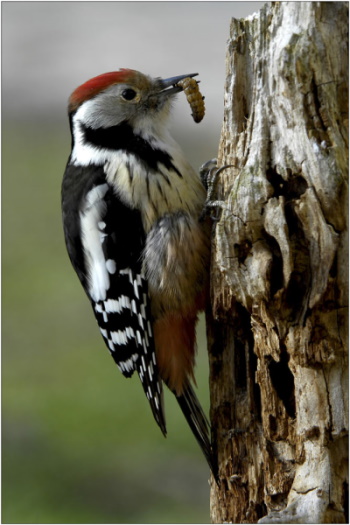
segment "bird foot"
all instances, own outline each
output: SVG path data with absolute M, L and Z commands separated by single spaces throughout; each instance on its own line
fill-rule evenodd
M 214 200 L 213 198 L 215 191 L 216 184 L 218 179 L 218 175 L 225 169 L 234 166 L 230 165 L 225 165 L 219 168 L 217 166 L 217 159 L 213 158 L 205 163 L 201 166 L 199 172 L 202 182 L 205 187 L 207 191 L 207 196 L 202 213 L 200 219 L 204 220 L 205 216 L 209 215 L 213 221 L 219 221 L 219 215 L 220 211 L 225 210 L 229 210 L 229 208 L 225 202 L 221 200 Z M 216 213 L 211 213 L 211 209 L 216 209 Z

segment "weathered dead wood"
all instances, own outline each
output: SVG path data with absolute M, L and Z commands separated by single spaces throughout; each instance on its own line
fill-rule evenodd
M 267 5 L 257 14 L 245 20 L 232 20 L 228 49 L 224 120 L 218 162 L 219 166 L 234 165 L 221 173 L 217 182 L 217 198 L 225 202 L 218 222 L 213 225 L 212 284 L 212 314 L 207 315 L 211 378 L 211 418 L 219 463 L 220 487 L 212 481 L 211 512 L 213 522 L 266 523 L 339 523 L 347 521 L 347 442 L 348 370 L 347 347 L 348 291 L 348 175 L 348 8 L 346 3 L 286 2 Z

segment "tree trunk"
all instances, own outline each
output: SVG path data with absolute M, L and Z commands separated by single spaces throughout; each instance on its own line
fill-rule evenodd
M 348 387 L 347 371 L 348 267 L 347 243 L 348 91 L 348 8 L 346 3 L 276 2 L 245 20 L 232 20 L 228 47 L 224 121 L 217 166 L 232 165 L 219 173 L 216 183 L 216 198 L 224 202 L 216 213 L 221 218 L 213 223 L 212 284 L 212 312 L 208 313 L 208 338 L 210 359 L 211 419 L 218 460 L 220 483 L 211 483 L 211 516 L 213 522 L 264 523 L 347 523 L 347 409 Z

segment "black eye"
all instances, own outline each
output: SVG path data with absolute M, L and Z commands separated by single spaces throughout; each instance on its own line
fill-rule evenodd
M 135 98 L 136 94 L 136 93 L 133 89 L 129 88 L 123 91 L 121 95 L 126 100 L 131 100 Z

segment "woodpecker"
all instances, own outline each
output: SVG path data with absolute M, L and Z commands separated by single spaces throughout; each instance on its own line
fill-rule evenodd
M 166 430 L 163 402 L 163 381 L 173 393 L 214 474 L 215 470 L 210 439 L 209 424 L 193 389 L 196 342 L 195 329 L 198 313 L 204 309 L 207 299 L 210 244 L 208 225 L 202 214 L 206 199 L 206 191 L 199 176 L 186 161 L 180 148 L 168 132 L 168 119 L 174 95 L 184 89 L 176 83 L 197 74 L 183 75 L 165 79 L 152 78 L 129 68 L 97 76 L 78 87 L 69 98 L 68 110 L 72 142 L 71 149 L 62 184 L 62 204 L 63 224 L 66 246 L 72 264 L 90 301 L 104 341 L 123 376 L 130 377 L 136 370 L 156 421 L 165 436 Z

